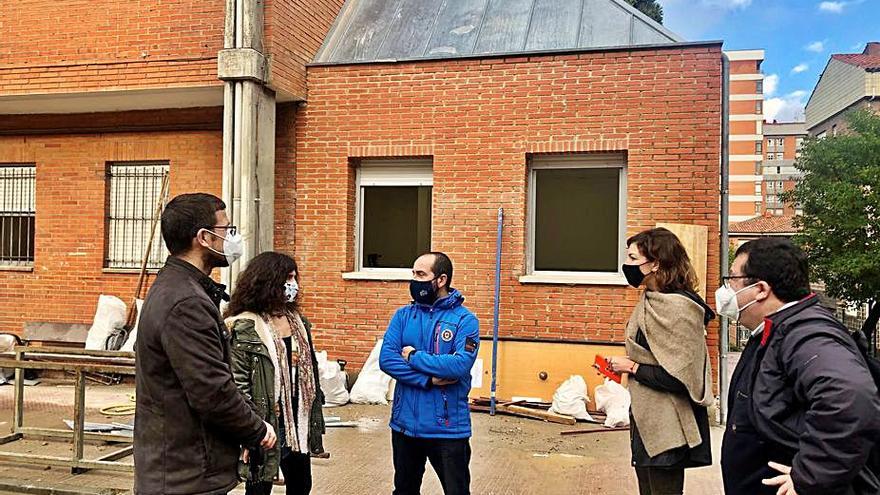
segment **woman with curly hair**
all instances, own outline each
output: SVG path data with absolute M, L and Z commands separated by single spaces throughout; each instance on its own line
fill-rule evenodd
M 299 301 L 298 266 L 292 257 L 276 252 L 265 252 L 253 258 L 240 276 L 225 315 L 227 325 L 232 333 L 232 363 L 234 379 L 241 392 L 249 398 L 262 418 L 273 426 L 278 433 L 276 448 L 261 452 L 243 452 L 239 470 L 240 477 L 246 481 L 246 493 L 250 495 L 270 494 L 275 480 L 282 474 L 287 494 L 309 494 L 312 485 L 310 455 L 323 453 L 322 438 L 324 427 L 322 412 L 323 396 L 319 383 L 319 371 L 311 335 L 311 324 L 300 312 Z
M 663 228 L 654 228 L 640 233 L 628 239 L 626 261 L 622 269 L 629 284 L 636 288 L 645 287 L 627 325 L 625 347 L 628 357 L 612 357 L 610 365 L 615 372 L 629 374 L 628 386 L 631 396 L 631 437 L 632 463 L 636 472 L 640 494 L 682 494 L 684 484 L 684 469 L 712 465 L 707 406 L 713 402 L 710 365 L 704 329 L 715 314 L 696 292 L 697 278 L 684 246 L 672 232 Z

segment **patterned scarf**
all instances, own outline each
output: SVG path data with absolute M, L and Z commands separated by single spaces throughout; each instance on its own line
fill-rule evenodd
M 276 380 L 280 385 L 280 399 L 278 404 L 285 426 L 283 444 L 292 447 L 296 446 L 296 431 L 288 426 L 295 424 L 292 404 L 293 390 L 291 382 L 290 368 L 287 351 L 284 341 L 279 335 L 278 331 L 273 327 L 267 318 L 265 318 L 266 323 L 272 330 L 272 335 L 275 345 L 278 366 L 276 370 L 276 375 L 281 380 Z
M 303 453 L 309 453 L 309 444 L 308 437 L 310 426 L 310 418 L 312 406 L 316 396 L 316 386 L 314 380 L 314 369 L 311 354 L 312 354 L 307 332 L 301 316 L 297 311 L 287 315 L 292 331 L 291 342 L 293 363 L 295 374 L 294 380 L 298 393 L 289 397 L 298 397 L 297 412 L 297 422 L 288 424 L 296 424 L 296 443 L 289 444 L 293 450 Z

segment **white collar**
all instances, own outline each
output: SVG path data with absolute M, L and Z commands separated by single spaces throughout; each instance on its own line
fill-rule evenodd
M 775 312 L 768 316 L 768 317 L 778 313 L 786 309 L 795 305 L 800 302 L 796 300 L 785 304 L 781 307 Z M 763 332 L 765 324 L 764 320 L 756 329 L 752 331 L 751 335 L 752 337 L 759 334 Z

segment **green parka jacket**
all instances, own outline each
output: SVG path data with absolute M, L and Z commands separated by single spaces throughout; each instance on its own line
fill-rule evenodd
M 231 323 L 232 342 L 231 349 L 231 363 L 234 380 L 239 389 L 252 403 L 257 414 L 279 433 L 279 427 L 274 390 L 275 370 L 268 348 L 262 341 L 255 327 L 255 322 L 248 318 L 240 318 Z M 315 454 L 323 453 L 322 435 L 326 432 L 322 410 L 324 395 L 320 387 L 319 371 L 311 333 L 311 323 L 303 316 L 313 365 L 316 396 L 310 413 L 309 436 L 309 451 Z M 266 450 L 263 463 L 259 468 L 259 479 L 253 479 L 248 465 L 239 462 L 239 477 L 244 480 L 253 481 L 272 481 L 277 476 L 281 451 L 280 437 L 274 449 Z M 298 397 L 294 397 L 292 401 L 294 417 L 297 417 Z

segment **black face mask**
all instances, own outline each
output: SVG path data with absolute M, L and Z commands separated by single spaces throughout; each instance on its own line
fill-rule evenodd
M 638 265 L 632 265 L 626 264 L 622 265 L 622 270 L 625 277 L 627 281 L 632 287 L 637 288 L 641 285 L 644 280 L 646 276 L 640 269 L 640 267 L 650 262 L 648 261 Z
M 410 293 L 413 300 L 420 304 L 431 305 L 437 300 L 437 288 L 434 283 L 437 278 L 427 281 L 410 280 Z

